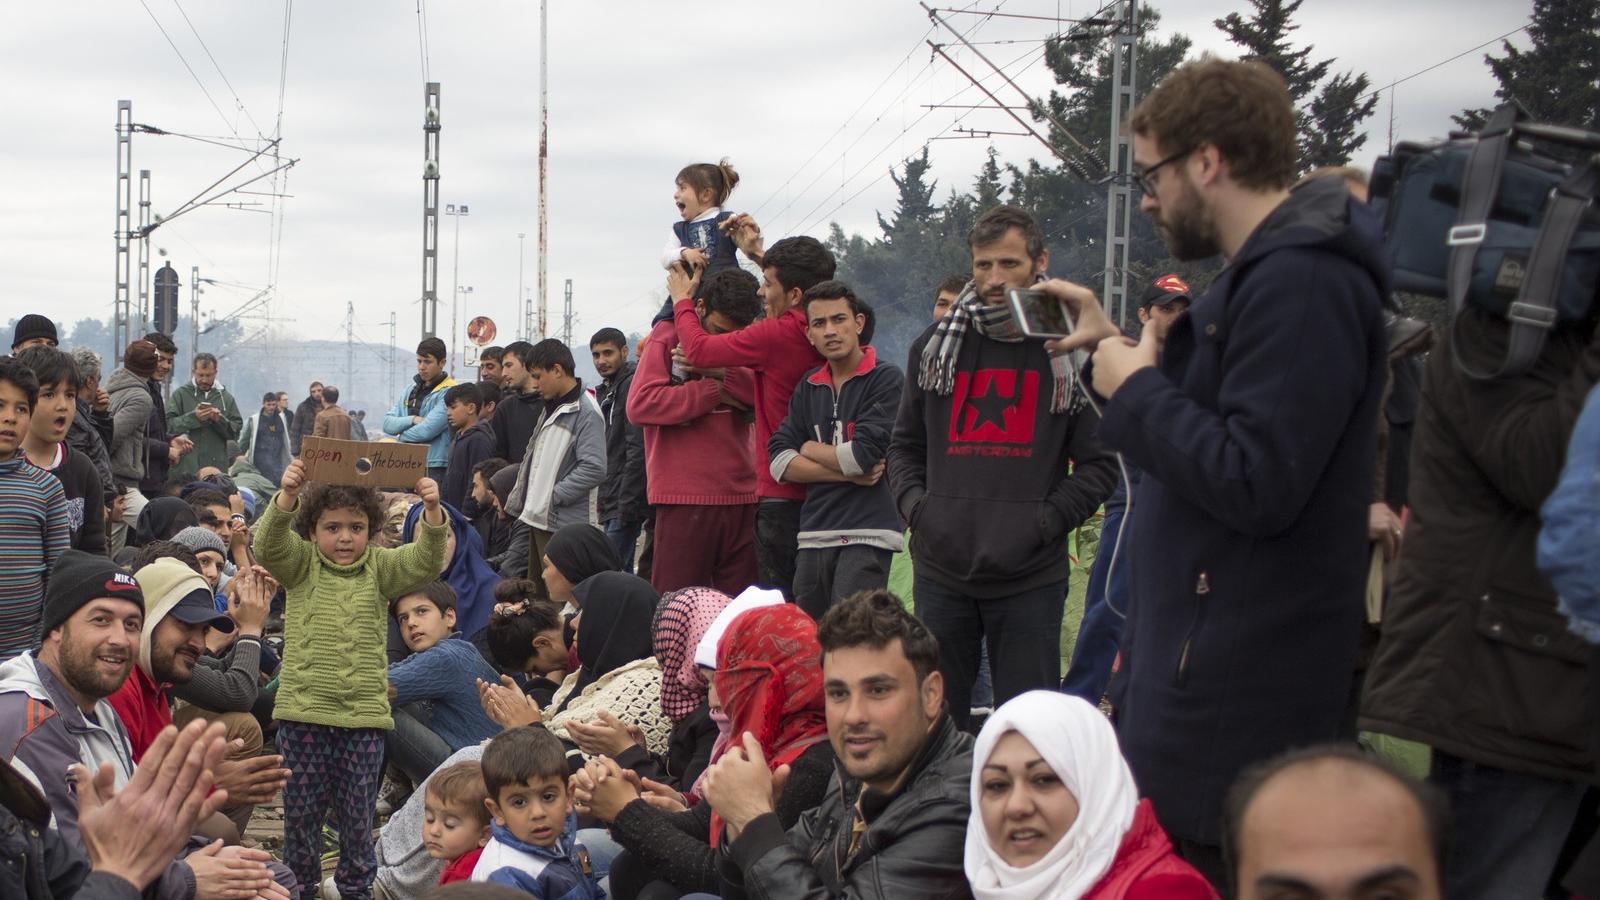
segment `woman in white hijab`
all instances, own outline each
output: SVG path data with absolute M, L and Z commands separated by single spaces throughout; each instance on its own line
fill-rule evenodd
M 1215 900 L 1217 894 L 1197 871 L 1177 857 L 1148 800 L 1141 802 L 1109 721 L 1095 708 L 1077 697 L 1035 690 L 1012 699 L 992 714 L 976 740 L 971 788 L 971 811 L 965 849 L 965 870 L 977 900 Z

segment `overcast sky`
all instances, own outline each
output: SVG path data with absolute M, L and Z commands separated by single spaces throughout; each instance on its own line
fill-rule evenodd
M 894 205 L 887 168 L 951 125 L 962 110 L 926 110 L 921 104 L 983 101 L 959 74 L 929 57 L 930 22 L 914 0 L 700 0 L 694 3 L 556 1 L 550 7 L 550 332 L 559 334 L 563 282 L 574 282 L 576 344 L 603 325 L 642 330 L 665 289 L 656 257 L 673 218 L 673 178 L 683 164 L 729 156 L 744 178 L 728 206 L 757 214 L 770 238 L 802 231 L 824 237 L 828 220 L 875 235 L 875 213 Z M 116 101 L 131 99 L 135 121 L 177 133 L 247 139 L 275 131 L 285 8 L 268 1 L 83 0 L 12 5 L 0 44 L 7 85 L 6 200 L 0 204 L 0 253 L 8 285 L 3 318 L 41 311 L 60 321 L 109 316 L 112 308 Z M 347 302 L 353 303 L 359 338 L 387 344 L 389 314 L 397 314 L 399 344 L 413 347 L 420 334 L 423 68 L 416 2 L 301 1 L 290 20 L 281 126 L 283 155 L 301 160 L 287 178 L 273 313 L 276 326 L 301 337 L 341 337 Z M 531 0 L 436 0 L 427 6 L 428 77 L 442 83 L 442 201 L 471 208 L 459 222 L 461 318 L 484 313 L 498 321 L 503 342 L 520 332 L 518 232 L 526 233 L 524 283 L 534 290 L 536 266 L 539 5 Z M 1306 0 L 1298 37 L 1382 87 L 1526 23 L 1530 5 L 1516 0 Z M 163 226 L 152 237 L 188 283 L 189 271 L 246 287 L 208 286 L 201 311 L 226 315 L 269 281 L 270 214 L 208 206 Z M 1392 106 L 1397 140 L 1442 136 L 1462 106 L 1491 104 L 1494 85 L 1478 51 L 1397 86 Z M 133 167 L 151 169 L 154 211 L 166 214 L 246 158 L 236 151 L 171 136 L 135 135 Z M 997 63 L 1011 62 L 1024 88 L 1043 94 L 1051 82 L 1036 52 L 1049 22 L 951 16 L 986 44 L 980 48 Z M 1163 31 L 1187 33 L 1198 47 L 1232 55 L 1210 21 L 1245 4 L 1170 0 L 1161 6 Z M 988 140 L 940 140 L 930 145 L 940 195 L 970 184 Z M 1082 16 L 1094 8 L 1083 0 L 983 0 L 972 8 L 1038 16 Z M 440 332 L 448 340 L 456 218 L 443 217 L 440 232 Z M 1002 160 L 1021 163 L 1043 150 L 1029 138 L 996 137 Z M 1003 113 L 983 109 L 966 115 L 962 127 L 1017 131 Z M 1371 125 L 1374 153 L 1386 145 L 1390 108 L 1387 92 Z M 976 74 L 984 65 L 964 53 L 961 62 Z

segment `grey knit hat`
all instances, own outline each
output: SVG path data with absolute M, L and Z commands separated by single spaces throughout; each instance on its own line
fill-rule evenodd
M 212 550 L 227 559 L 227 549 L 221 538 L 212 530 L 197 526 L 189 526 L 176 533 L 171 540 L 184 546 L 193 552 L 197 553 L 203 550 Z

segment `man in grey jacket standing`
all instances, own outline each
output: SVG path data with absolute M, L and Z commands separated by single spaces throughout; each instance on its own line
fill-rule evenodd
M 599 527 L 598 491 L 607 471 L 604 418 L 594 398 L 585 392 L 581 381 L 573 375 L 574 359 L 568 347 L 556 339 L 547 339 L 536 344 L 528 364 L 545 404 L 520 466 L 516 483 L 507 502 L 507 513 L 530 528 L 529 574 L 541 571 L 545 547 L 553 533 L 568 524 L 582 523 Z M 542 580 L 533 579 L 543 592 Z
M 146 383 L 157 371 L 158 355 L 154 344 L 141 340 L 130 343 L 124 354 L 123 365 L 112 372 L 105 387 L 109 395 L 114 437 L 109 450 L 114 481 L 122 500 L 123 517 L 110 523 L 108 549 L 112 556 L 125 545 L 129 528 L 134 526 L 147 501 L 139 487 L 146 474 L 148 425 L 154 405 Z

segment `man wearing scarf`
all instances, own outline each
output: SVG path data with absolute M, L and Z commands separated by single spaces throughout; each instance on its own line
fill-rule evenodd
M 940 663 L 952 715 L 963 728 L 969 724 L 971 691 L 978 669 L 981 642 L 987 639 L 997 705 L 1029 689 L 1055 688 L 1059 680 L 1059 639 L 1069 571 L 1067 535 L 1096 511 L 1115 485 L 1116 461 L 1093 436 L 1099 419 L 1084 403 L 1070 356 L 1049 355 L 1042 341 L 1025 339 L 1006 305 L 1007 289 L 1026 289 L 1041 279 L 1049 261 L 1040 229 L 1027 211 L 1001 205 L 982 215 L 969 234 L 974 276 L 948 314 L 928 328 L 911 348 L 904 391 L 888 457 L 888 473 L 899 513 L 912 530 L 915 612 L 940 642 Z
M 440 482 L 444 480 L 452 440 L 448 425 L 444 393 L 456 383 L 445 371 L 447 352 L 443 340 L 430 336 L 419 343 L 416 354 L 417 370 L 413 387 L 401 398 L 385 417 L 383 427 L 385 433 L 397 437 L 400 442 L 428 444 L 428 477 Z

